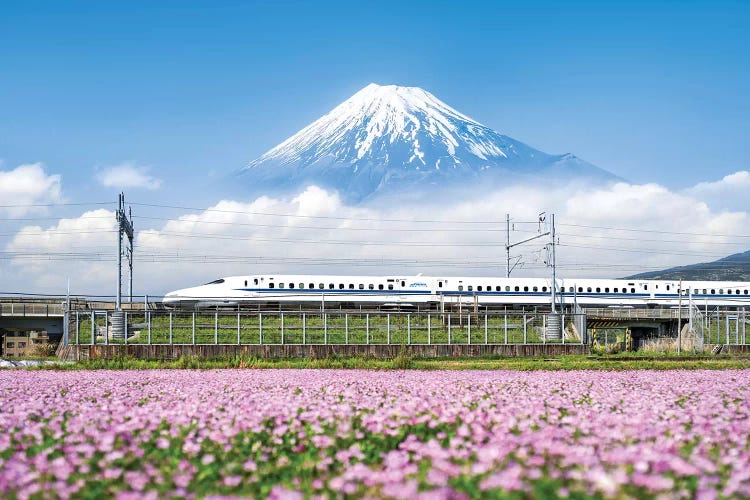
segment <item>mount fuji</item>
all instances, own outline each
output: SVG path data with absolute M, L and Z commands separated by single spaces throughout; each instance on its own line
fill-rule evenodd
M 456 110 L 421 88 L 370 84 L 320 118 L 238 171 L 238 175 L 255 189 L 267 192 L 283 192 L 313 184 L 338 191 L 343 200 L 356 203 L 386 195 L 418 197 L 422 193 L 461 187 L 489 187 L 504 186 L 530 180 L 568 180 L 575 178 L 598 181 L 618 180 L 616 176 L 570 154 L 553 155 L 542 152 L 510 137 L 498 133 Z

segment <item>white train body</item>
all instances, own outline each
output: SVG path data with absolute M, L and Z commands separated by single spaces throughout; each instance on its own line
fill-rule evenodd
M 484 306 L 547 305 L 551 303 L 551 280 L 542 278 L 444 277 L 415 276 L 403 277 L 371 276 L 293 275 L 266 275 L 257 275 L 225 277 L 203 285 L 170 292 L 162 299 L 165 305 L 173 307 L 197 307 L 230 306 L 252 303 L 339 303 L 383 305 L 459 304 L 478 304 Z M 687 301 L 691 297 L 694 304 L 701 306 L 738 308 L 750 306 L 750 282 L 683 281 L 680 300 L 680 282 L 675 280 L 591 279 L 557 279 L 556 303 L 564 305 L 578 304 L 583 307 L 609 306 L 630 307 L 671 307 Z

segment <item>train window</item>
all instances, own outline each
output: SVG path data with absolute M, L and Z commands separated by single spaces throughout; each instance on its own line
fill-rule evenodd
M 353 284 L 349 284 L 349 289 L 353 289 L 351 290 L 355 289 L 355 285 Z
M 244 282 L 244 286 L 248 286 L 248 282 L 246 279 Z
M 294 283 L 289 283 L 289 287 L 290 289 L 294 289 L 295 287 Z
M 646 284 L 644 284 L 643 287 L 644 290 L 648 290 L 648 285 Z
M 384 285 L 383 284 L 379 284 L 378 287 L 379 290 L 383 290 L 384 289 Z
M 331 289 L 335 289 L 335 285 L 333 283 L 329 283 L 329 284 L 328 288 Z
M 501 286 L 496 286 L 496 291 L 499 292 L 501 291 Z
M 740 289 L 736 290 L 735 294 L 736 292 L 736 294 L 740 294 L 740 290 L 738 290 Z
M 304 288 L 304 283 L 299 283 L 299 287 L 300 289 L 304 289 L 305 287 Z
M 666 286 L 666 290 L 669 291 L 670 291 L 670 286 L 668 283 Z
M 519 286 L 515 286 L 514 289 L 517 293 L 520 289 Z
M 256 277 L 254 280 L 254 284 L 257 285 L 258 285 L 258 280 Z
M 469 290 L 467 291 L 473 291 L 473 286 L 471 285 L 469 285 L 467 289 Z
M 711 289 L 711 294 L 715 294 L 715 289 Z
M 505 289 L 505 291 L 509 292 L 511 290 L 510 287 L 511 286 L 506 286 Z
M 719 294 L 723 294 L 723 292 L 724 294 L 723 289 L 719 289 Z
M 324 287 L 325 287 L 323 283 L 319 283 L 319 289 L 324 289 Z
M 364 290 L 365 287 L 364 284 L 359 284 L 358 287 L 359 290 Z
M 279 286 L 278 288 L 282 289 L 284 288 L 284 284 L 285 283 L 281 282 L 280 281 Z
M 344 289 L 345 287 L 345 285 L 343 284 L 339 284 L 339 289 Z
M 547 292 L 547 288 L 545 285 L 543 288 L 542 286 L 542 291 L 545 292 Z M 564 289 L 563 290 L 564 292 Z
M 458 288 L 459 291 L 463 291 L 463 287 L 464 289 L 463 285 L 459 285 Z
M 373 290 L 374 290 L 374 284 L 369 284 L 368 287 L 368 289 Z
M 216 284 L 218 284 L 224 283 L 224 281 L 226 280 L 222 279 L 218 279 L 211 282 L 205 284 L 207 285 Z
M 388 284 L 388 288 L 389 290 L 393 290 L 394 289 L 394 285 L 392 284 Z
M 401 281 L 401 287 L 405 287 L 405 281 Z
M 274 283 L 269 283 L 268 287 L 272 289 L 273 287 L 274 289 Z
M 607 287 L 605 287 L 605 293 L 609 293 L 610 289 Z
M 483 289 L 483 288 L 480 284 L 477 288 L 477 291 L 482 291 Z
M 441 288 L 443 287 L 443 282 L 441 281 L 438 282 L 438 287 Z
M 538 287 L 536 286 L 534 286 L 533 289 L 534 292 L 537 292 L 538 291 Z
M 587 292 L 590 292 L 588 293 L 592 292 L 592 288 L 591 287 L 587 287 Z
M 635 293 L 635 288 L 631 288 L 631 293 Z
M 707 294 L 707 289 L 703 289 L 702 292 L 703 294 Z
M 748 290 L 744 290 L 744 295 L 748 295 Z
M 569 287 L 569 292 L 572 293 L 574 292 L 574 287 Z
M 524 292 L 528 292 L 529 291 L 529 287 L 528 286 L 524 286 Z
M 617 293 L 619 292 L 619 288 L 617 287 L 616 286 L 613 290 L 613 293 Z
M 314 283 L 309 283 L 309 288 L 311 289 L 315 288 Z
M 583 291 L 583 287 L 579 287 L 578 290 L 579 293 L 582 293 Z
M 597 287 L 596 290 L 597 293 L 600 293 L 601 292 L 601 288 L 599 287 Z

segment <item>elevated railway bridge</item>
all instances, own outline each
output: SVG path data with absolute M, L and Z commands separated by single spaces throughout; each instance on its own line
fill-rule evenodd
M 676 338 L 679 332 L 684 336 L 700 337 L 701 345 L 730 344 L 744 345 L 748 343 L 747 329 L 750 317 L 743 308 L 731 310 L 721 308 L 707 309 L 686 306 L 681 308 L 637 308 L 615 307 L 580 309 L 563 314 L 563 328 L 562 343 L 591 344 L 596 336 L 598 343 L 620 341 L 625 331 L 629 332 L 635 350 L 652 338 Z M 333 308 L 322 311 L 318 308 L 281 309 L 265 308 L 256 304 L 237 312 L 237 316 L 255 314 L 268 317 L 267 324 L 281 321 L 282 334 L 285 313 L 291 326 L 301 318 L 319 317 L 348 325 L 350 317 L 353 325 L 367 313 L 368 318 L 382 317 L 395 324 L 405 318 L 408 330 L 424 328 L 423 321 L 431 322 L 432 329 L 437 322 L 448 328 L 447 342 L 458 341 L 460 332 L 468 333 L 468 342 L 525 343 L 545 342 L 544 325 L 549 312 L 539 308 L 512 309 L 508 308 L 466 308 L 442 312 L 412 309 L 399 311 L 392 308 L 352 309 Z M 53 341 L 62 339 L 68 325 L 79 329 L 83 318 L 93 317 L 95 323 L 109 324 L 115 310 L 115 302 L 80 298 L 50 297 L 41 298 L 19 297 L 0 297 L 0 336 L 19 331 L 45 331 Z M 152 318 L 161 318 L 172 323 L 178 314 L 164 309 L 160 301 L 144 301 L 123 304 L 123 309 L 142 326 Z M 218 335 L 220 319 L 217 311 L 215 326 Z M 492 335 L 492 328 L 502 328 L 502 333 L 498 330 Z M 455 338 L 450 338 L 452 326 Z

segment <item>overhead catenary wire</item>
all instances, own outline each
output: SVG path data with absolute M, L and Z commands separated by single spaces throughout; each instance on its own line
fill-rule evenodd
M 105 202 L 90 202 L 68 203 L 56 203 L 22 204 L 0 205 L 0 208 L 31 208 L 73 206 L 95 206 L 114 205 L 116 202 L 107 201 Z

